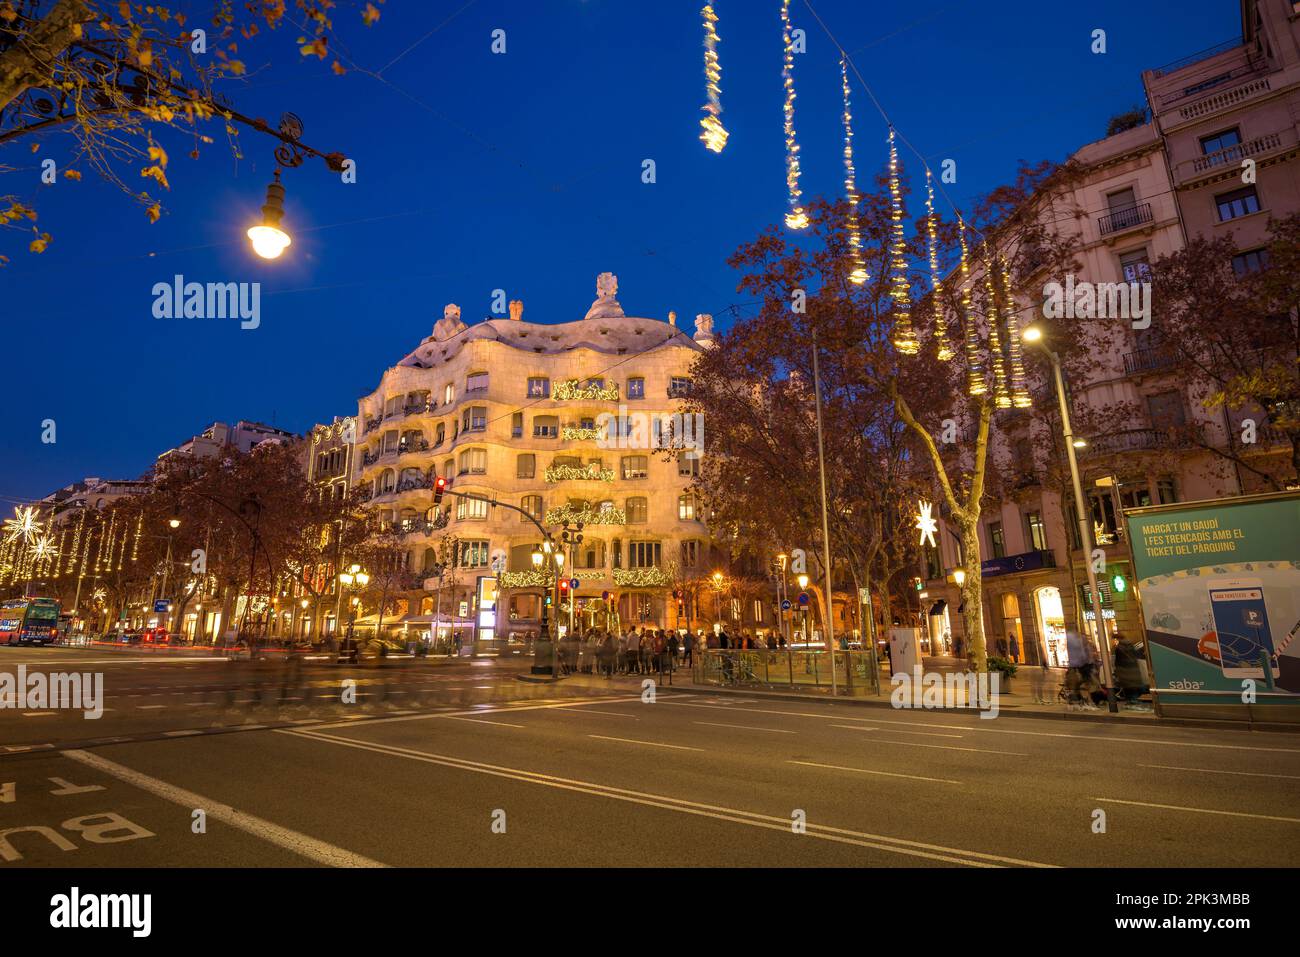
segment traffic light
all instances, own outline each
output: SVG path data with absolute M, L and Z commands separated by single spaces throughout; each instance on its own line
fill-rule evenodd
M 569 583 L 568 579 L 561 578 L 559 581 L 559 590 L 562 597 L 567 594 L 569 590 Z
M 916 576 L 913 580 L 915 590 L 920 591 L 924 588 L 924 580 Z
M 443 476 L 437 476 L 434 483 L 434 489 L 433 504 L 436 505 L 440 504 L 447 486 L 448 482 L 447 478 Z
M 1113 577 L 1111 581 L 1113 588 L 1116 593 L 1123 593 L 1127 587 L 1127 582 L 1125 578 L 1122 574 L 1116 573 Z

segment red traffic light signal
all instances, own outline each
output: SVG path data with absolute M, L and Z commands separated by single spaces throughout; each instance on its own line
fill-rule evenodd
M 561 578 L 559 582 L 559 589 L 562 594 L 567 592 L 569 589 L 569 580 Z
M 443 476 L 437 476 L 434 483 L 434 492 L 433 501 L 434 505 L 439 505 L 448 484 L 447 478 Z

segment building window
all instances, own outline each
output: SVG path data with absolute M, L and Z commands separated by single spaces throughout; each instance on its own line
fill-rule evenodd
M 1113 497 L 1108 492 L 1087 492 L 1093 526 L 1093 538 L 1096 546 L 1116 544 L 1118 535 L 1118 524 L 1116 518 Z
M 1120 494 L 1121 508 L 1126 509 L 1144 508 L 1153 504 L 1152 498 L 1147 483 L 1143 480 L 1139 483 L 1125 484 L 1121 486 Z
M 637 377 L 627 379 L 626 396 L 629 399 L 643 399 L 645 396 L 645 378 Z
M 454 401 L 455 395 L 454 388 L 454 384 L 449 383 L 445 386 L 444 393 L 444 404 L 450 404 Z
M 487 518 L 488 512 L 488 500 L 480 496 L 469 496 L 457 499 L 456 514 L 457 521 L 470 520 L 482 520 Z
M 489 542 L 485 540 L 468 540 L 462 541 L 459 555 L 460 559 L 460 567 L 471 568 L 477 568 L 486 567 L 489 562 Z
M 1241 144 L 1238 128 L 1233 128 L 1209 136 L 1201 137 L 1200 142 L 1203 156 L 1209 156 L 1227 148 Z M 1209 166 L 1216 166 L 1228 161 L 1229 157 L 1225 155 L 1215 157 L 1210 161 Z
M 764 605 L 761 600 L 755 599 L 753 602 L 753 619 L 756 624 L 762 625 L 764 622 Z
M 644 497 L 634 497 L 626 499 L 626 519 L 628 524 L 645 524 L 648 520 L 648 499 Z
M 399 433 L 394 430 L 385 433 L 383 437 L 383 446 L 382 451 L 385 453 L 396 451 L 399 443 Z
M 1236 254 L 1232 259 L 1232 267 L 1239 277 L 1253 272 L 1257 272 L 1267 268 L 1269 264 L 1269 252 L 1267 248 L 1261 248 Z
M 654 567 L 659 564 L 661 556 L 661 543 L 648 541 L 634 541 L 629 543 L 628 567 L 633 569 Z
M 459 456 L 459 474 L 486 474 L 486 449 L 466 449 Z
M 677 453 L 677 459 L 678 475 L 681 477 L 696 477 L 699 473 L 699 458 L 698 454 L 690 451 L 683 451 Z
M 513 438 L 521 438 L 523 433 L 523 412 L 515 412 L 512 416 L 512 426 L 511 433 Z
M 1149 419 L 1152 427 L 1156 429 L 1170 429 L 1184 426 L 1186 422 L 1184 406 L 1181 395 L 1176 391 L 1168 391 L 1145 397 Z
M 690 394 L 692 385 L 692 381 L 689 377 L 679 376 L 671 376 L 668 391 L 668 397 L 684 397 Z
M 680 495 L 678 500 L 679 520 L 684 521 L 692 521 L 696 520 L 697 509 L 696 502 L 696 497 L 690 493 L 685 493 Z
M 680 547 L 681 563 L 684 568 L 692 569 L 698 567 L 700 554 L 700 542 L 692 540 L 681 541 Z
M 991 522 L 988 526 L 988 531 L 991 547 L 991 553 L 994 558 L 1003 558 L 1006 554 L 1005 540 L 1004 536 L 1003 527 L 1001 522 Z
M 517 455 L 517 478 L 524 479 L 531 479 L 535 478 L 536 470 L 536 454 L 528 453 Z
M 549 378 L 543 377 L 530 377 L 527 381 L 527 398 L 546 398 L 550 396 L 550 382 Z
M 467 408 L 463 411 L 462 418 L 462 431 L 481 431 L 486 429 L 487 417 L 487 411 L 486 407 L 477 406 Z
M 635 455 L 622 457 L 622 478 L 626 480 L 648 478 L 648 457 L 643 455 Z
M 1147 251 L 1143 249 L 1123 254 L 1119 257 L 1121 271 L 1125 282 L 1130 283 L 1150 282 L 1151 278 L 1149 261 Z
M 1179 501 L 1175 479 L 1171 477 L 1157 479 L 1157 491 L 1158 499 L 1160 504 L 1171 504 Z
M 1027 514 L 1026 519 L 1031 550 L 1042 552 L 1048 550 L 1044 523 L 1040 512 L 1035 511 Z
M 1260 204 L 1255 187 L 1253 185 L 1215 196 L 1220 221 L 1227 221 L 1260 211 Z
M 435 447 L 440 445 L 445 441 L 446 435 L 446 426 L 445 422 L 439 422 L 435 429 L 435 440 L 434 445 Z
M 521 506 L 527 514 L 538 521 L 541 521 L 544 513 L 544 501 L 542 495 L 530 495 L 522 497 Z M 521 516 L 521 521 L 528 522 L 527 516 Z
M 615 570 L 622 568 L 622 544 L 620 539 L 614 539 L 611 544 L 612 566 Z
M 533 420 L 533 438 L 557 438 L 559 434 L 559 419 L 555 416 L 536 416 Z
M 489 384 L 489 373 L 485 372 L 476 372 L 468 375 L 466 382 L 466 392 L 474 392 L 487 391 Z

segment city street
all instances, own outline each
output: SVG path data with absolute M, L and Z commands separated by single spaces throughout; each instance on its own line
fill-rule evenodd
M 555 684 L 519 682 L 523 662 L 413 660 L 372 667 L 315 663 L 287 682 L 283 665 L 71 649 L 2 648 L 0 670 L 103 671 L 105 714 L 96 722 L 67 711 L 0 711 L 0 866 L 852 866 L 1171 867 L 1295 866 L 1300 823 L 1293 800 L 1300 773 L 1300 740 L 1288 734 L 969 715 L 666 689 L 647 702 L 632 688 L 576 679 Z M 357 681 L 357 703 L 340 703 L 341 682 Z M 195 833 L 195 810 L 205 811 L 206 833 Z

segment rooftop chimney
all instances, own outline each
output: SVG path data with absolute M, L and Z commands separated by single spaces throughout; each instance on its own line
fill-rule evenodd
M 509 303 L 509 316 L 512 321 L 521 321 L 524 309 L 524 305 L 522 300 L 511 300 Z

